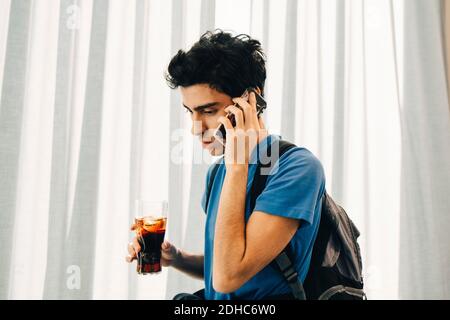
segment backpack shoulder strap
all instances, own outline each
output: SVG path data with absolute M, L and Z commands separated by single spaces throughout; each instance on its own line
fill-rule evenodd
M 269 167 L 275 163 L 264 164 L 258 163 L 257 166 L 250 191 L 250 207 L 252 211 L 256 205 L 256 200 L 265 188 L 268 176 L 261 174 L 261 169 L 265 167 Z M 290 149 L 297 146 L 296 145 L 284 140 L 278 140 L 273 143 L 279 143 L 279 159 L 284 154 Z M 271 145 L 269 145 L 267 152 L 268 158 L 271 158 Z
M 282 273 L 288 284 L 295 299 L 300 300 L 306 300 L 306 294 L 302 283 L 298 279 L 298 274 L 294 266 L 290 257 L 290 247 L 289 245 L 274 259 L 275 265 L 278 269 Z
M 271 264 L 274 268 L 279 270 L 288 283 L 291 289 L 291 291 L 295 299 L 300 300 L 306 300 L 306 294 L 302 283 L 298 279 L 298 274 L 292 262 L 292 255 L 289 243 L 284 250 L 279 254 Z M 274 164 L 264 165 L 258 163 L 251 189 L 250 196 L 250 205 L 253 211 L 257 199 L 264 189 L 266 185 L 268 175 L 261 175 L 261 167 L 268 167 Z M 296 147 L 296 145 L 283 140 L 279 140 L 279 158 L 289 150 L 294 147 Z M 271 156 L 271 146 L 270 144 L 267 154 L 270 159 Z

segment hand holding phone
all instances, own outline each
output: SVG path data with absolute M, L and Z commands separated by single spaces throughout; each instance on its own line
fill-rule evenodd
M 259 117 L 266 107 L 267 106 L 266 102 L 262 96 L 253 88 L 249 88 L 244 91 L 244 92 L 241 97 L 242 98 L 248 101 L 250 93 L 250 92 L 254 92 L 256 98 L 256 102 L 257 116 Z M 223 144 L 225 139 L 226 139 L 226 132 L 225 128 L 223 124 L 221 124 L 215 133 L 215 137 Z M 231 112 L 227 114 L 227 117 L 230 121 L 233 127 L 235 127 L 236 123 L 234 115 Z M 241 108 L 236 102 L 234 106 Z

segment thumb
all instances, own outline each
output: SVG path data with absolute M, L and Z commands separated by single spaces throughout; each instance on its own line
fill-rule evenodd
M 261 129 L 265 129 L 265 126 L 264 121 L 262 116 L 261 115 L 258 119 L 259 124 L 260 128 Z
M 164 241 L 161 246 L 162 249 L 166 251 L 170 250 L 172 246 L 168 241 Z

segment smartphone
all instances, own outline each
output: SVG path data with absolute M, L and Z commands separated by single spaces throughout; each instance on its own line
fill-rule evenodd
M 267 104 L 263 97 L 259 94 L 258 94 L 254 88 L 247 88 L 244 92 L 241 97 L 242 98 L 248 101 L 250 92 L 254 92 L 256 98 L 256 102 L 257 116 L 259 117 L 267 106 Z M 223 142 L 226 138 L 226 132 L 225 128 L 223 124 L 221 124 L 215 133 L 215 137 L 223 144 Z M 234 114 L 228 112 L 227 117 L 230 121 L 233 127 L 237 126 L 236 125 Z M 238 107 L 237 103 L 233 104 Z

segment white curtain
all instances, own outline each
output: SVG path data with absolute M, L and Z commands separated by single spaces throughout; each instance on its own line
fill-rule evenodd
M 202 287 L 201 281 L 191 279 L 171 269 L 154 276 L 140 276 L 125 262 L 126 246 L 132 235 L 128 228 L 135 213 L 135 199 L 168 200 L 170 210 L 167 239 L 188 252 L 202 253 L 204 217 L 200 204 L 207 166 L 212 159 L 203 153 L 189 134 L 189 118 L 182 111 L 180 94 L 167 88 L 163 73 L 170 59 L 179 48 L 188 49 L 204 31 L 218 28 L 251 35 L 262 42 L 268 59 L 267 102 L 266 122 L 270 131 L 309 149 L 319 157 L 325 168 L 328 192 L 343 206 L 359 228 L 367 295 L 371 299 L 450 299 L 450 167 L 450 122 L 441 13 L 443 3 L 438 0 L 163 0 L 0 0 L 0 227 L 0 299 L 170 299 L 177 292 L 190 292 Z

